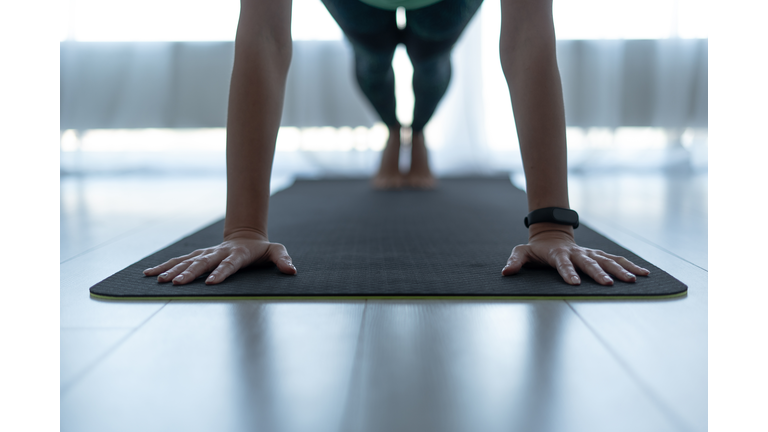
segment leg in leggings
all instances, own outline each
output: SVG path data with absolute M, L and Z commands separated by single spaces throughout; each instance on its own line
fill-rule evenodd
M 404 37 L 404 42 L 414 68 L 413 83 L 415 102 L 412 128 L 414 133 L 421 132 L 431 117 L 447 89 L 451 78 L 451 50 L 470 20 L 481 4 L 483 0 L 444 0 L 429 6 L 406 12 L 407 22 Z
M 373 187 L 380 189 L 396 189 L 403 186 L 404 179 L 399 170 L 400 142 L 400 134 L 401 126 L 396 116 L 396 107 L 394 77 L 392 61 L 396 46 L 402 42 L 403 31 L 397 28 L 395 11 L 385 10 L 373 7 L 356 0 L 323 0 L 324 4 L 341 28 L 350 42 L 354 51 L 356 76 L 360 88 L 389 129 L 389 136 L 382 154 L 380 168 L 373 180 Z
M 433 188 L 435 184 L 429 165 L 423 130 L 447 90 L 451 77 L 451 50 L 461 34 L 481 4 L 483 0 L 445 0 L 426 7 L 407 11 L 405 33 L 403 38 L 409 56 L 414 67 L 413 86 L 415 101 L 412 128 L 411 167 L 405 182 L 412 187 L 426 189 Z
M 381 188 L 397 188 L 406 180 L 412 187 L 431 188 L 436 184 L 429 168 L 423 134 L 423 130 L 446 91 L 451 77 L 450 53 L 453 46 L 483 0 L 445 0 L 423 8 L 406 11 L 407 23 L 404 31 L 397 28 L 395 12 L 376 8 L 365 4 L 358 0 L 323 0 L 324 4 L 346 35 L 354 49 L 356 75 L 359 86 L 390 131 L 386 147 L 382 155 L 381 167 L 374 180 L 374 186 Z M 414 68 L 413 85 L 415 101 L 413 125 L 411 169 L 405 179 L 401 177 L 398 168 L 400 145 L 400 125 L 397 119 L 392 60 L 397 43 L 404 43 Z
M 358 0 L 323 0 L 324 4 L 341 28 L 352 45 L 354 51 L 356 78 L 361 89 L 388 128 L 400 126 L 396 116 L 396 108 L 394 77 L 392 61 L 396 46 L 402 41 L 402 31 L 397 28 L 395 11 L 384 10 L 367 5 Z

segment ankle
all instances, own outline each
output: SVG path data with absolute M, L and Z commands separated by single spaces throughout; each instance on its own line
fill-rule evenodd
M 412 132 L 411 139 L 411 145 L 415 147 L 425 147 L 425 142 L 424 135 L 423 131 L 419 131 L 417 132 Z
M 401 146 L 401 131 L 400 126 L 389 127 L 389 135 L 386 142 L 385 148 L 390 149 L 399 149 Z

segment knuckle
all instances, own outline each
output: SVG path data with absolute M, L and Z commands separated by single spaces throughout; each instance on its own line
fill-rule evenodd
M 551 250 L 549 254 L 550 258 L 554 260 L 564 260 L 569 261 L 570 255 L 568 248 L 562 247 L 556 247 Z
M 234 271 L 235 267 L 234 263 L 230 260 L 229 259 L 225 259 L 219 264 L 218 268 L 224 270 Z
M 585 249 L 581 252 L 588 257 L 596 260 L 604 257 L 599 254 L 598 251 L 593 250 L 589 249 Z
M 595 261 L 599 263 L 611 265 L 616 265 L 616 262 L 613 260 L 603 256 L 597 255 L 593 257 L 590 257 Z

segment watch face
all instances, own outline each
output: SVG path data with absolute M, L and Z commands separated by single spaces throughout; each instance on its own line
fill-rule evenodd
M 559 221 L 570 224 L 575 224 L 578 222 L 578 218 L 577 213 L 571 210 L 561 209 L 554 209 L 552 214 L 554 218 Z

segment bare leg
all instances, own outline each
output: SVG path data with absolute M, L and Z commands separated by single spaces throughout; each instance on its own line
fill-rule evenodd
M 382 152 L 381 164 L 378 172 L 372 182 L 375 189 L 394 189 L 401 188 L 404 184 L 404 179 L 399 170 L 400 143 L 400 126 L 389 127 L 389 135 L 386 146 Z
M 426 147 L 423 131 L 412 133 L 411 158 L 411 167 L 409 172 L 405 178 L 407 185 L 413 188 L 422 189 L 433 189 L 436 185 L 436 181 L 429 168 L 428 155 L 428 151 Z

